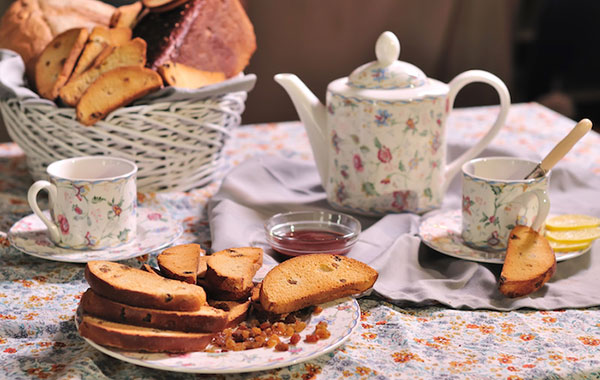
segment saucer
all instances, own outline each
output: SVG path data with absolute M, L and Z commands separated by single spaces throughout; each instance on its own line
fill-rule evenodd
M 505 251 L 493 252 L 488 252 L 472 248 L 466 245 L 461 235 L 462 221 L 461 209 L 456 210 L 442 211 L 422 221 L 419 230 L 419 234 L 424 244 L 437 251 L 456 258 L 486 263 L 500 264 L 504 264 Z M 585 249 L 571 252 L 555 252 L 557 262 L 575 258 L 589 251 L 590 247 Z
M 14 224 L 8 232 L 9 241 L 12 246 L 29 255 L 44 259 L 56 261 L 76 263 L 84 263 L 94 260 L 104 260 L 115 261 L 128 259 L 156 251 L 166 247 L 173 243 L 183 232 L 183 227 L 168 215 L 148 208 L 138 207 L 136 216 L 137 224 L 136 238 L 126 244 L 116 247 L 99 250 L 77 250 L 58 247 L 49 239 L 46 226 L 37 215 L 33 214 L 26 216 Z M 49 213 L 45 212 L 49 218 Z

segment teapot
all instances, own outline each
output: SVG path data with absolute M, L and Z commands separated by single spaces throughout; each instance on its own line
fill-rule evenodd
M 400 44 L 395 34 L 388 31 L 379 36 L 375 48 L 377 60 L 360 66 L 347 77 L 335 80 L 328 84 L 325 107 L 295 74 L 277 74 L 274 78 L 288 93 L 306 129 L 321 180 L 329 202 L 335 208 L 365 215 L 380 215 L 392 212 L 422 213 L 440 207 L 449 183 L 464 163 L 478 155 L 497 134 L 504 123 L 510 106 L 510 96 L 506 86 L 496 75 L 480 70 L 470 70 L 460 74 L 447 84 L 428 77 L 414 65 L 399 60 Z M 480 140 L 452 162 L 446 164 L 446 120 L 459 90 L 471 82 L 481 82 L 489 84 L 499 93 L 500 111 L 494 123 Z

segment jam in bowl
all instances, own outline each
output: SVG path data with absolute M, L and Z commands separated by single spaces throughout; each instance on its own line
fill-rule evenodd
M 361 230 L 360 222 L 353 217 L 342 213 L 326 211 L 297 211 L 277 214 L 271 217 L 264 225 L 268 242 L 274 250 L 284 255 L 293 256 L 315 253 L 326 253 L 339 255 L 348 253 L 357 240 Z

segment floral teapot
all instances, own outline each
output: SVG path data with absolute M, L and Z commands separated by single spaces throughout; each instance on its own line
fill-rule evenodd
M 368 215 L 379 215 L 391 212 L 407 212 L 422 213 L 440 206 L 449 183 L 465 162 L 479 154 L 497 134 L 505 121 L 510 106 L 510 96 L 506 86 L 499 78 L 485 71 L 471 70 L 458 75 L 448 84 L 429 78 L 416 66 L 399 60 L 400 43 L 392 32 L 384 32 L 377 40 L 375 49 L 377 60 L 359 67 L 350 76 L 335 80 L 328 85 L 326 108 L 295 74 L 277 74 L 274 78 L 289 94 L 306 129 L 318 170 L 329 201 L 335 208 Z M 445 123 L 457 93 L 462 87 L 471 82 L 484 82 L 495 88 L 499 95 L 501 107 L 495 122 L 482 139 L 452 162 L 446 165 Z

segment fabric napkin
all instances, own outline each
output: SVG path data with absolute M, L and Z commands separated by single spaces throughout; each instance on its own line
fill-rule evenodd
M 173 87 L 169 86 L 153 92 L 134 102 L 135 105 L 148 104 L 179 101 L 183 100 L 192 101 L 196 101 L 233 92 L 244 91 L 248 92 L 253 89 L 257 77 L 253 74 L 241 74 L 222 82 L 197 89 L 186 89 Z M 18 98 L 23 104 L 38 103 L 54 106 L 57 106 L 54 102 L 41 98 L 33 91 L 29 88 L 25 75 L 25 66 L 21 56 L 10 50 L 4 49 L 0 49 L 0 100 L 4 100 L 12 98 Z
M 557 271 L 549 283 L 539 291 L 531 295 L 515 299 L 506 298 L 497 289 L 501 265 L 480 263 L 453 258 L 433 250 L 422 244 L 417 234 L 421 220 L 428 215 L 390 214 L 378 219 L 358 216 L 363 229 L 358 242 L 347 256 L 363 261 L 379 271 L 379 277 L 373 288 L 378 294 L 397 304 L 423 305 L 440 303 L 453 308 L 511 310 L 522 308 L 551 309 L 600 305 L 600 247 L 597 242 L 590 253 L 557 264 Z M 255 245 L 263 247 L 268 255 L 265 259 L 265 264 L 274 264 L 285 258 L 273 251 L 266 242 L 263 224 L 271 215 L 280 212 L 316 209 L 332 209 L 327 202 L 315 165 L 308 162 L 271 156 L 262 156 L 248 160 L 232 170 L 225 178 L 218 192 L 209 203 L 209 217 L 214 251 L 235 246 Z M 552 173 L 550 195 L 553 213 L 568 213 L 579 212 L 600 217 L 600 202 L 597 201 L 600 187 L 600 177 L 560 164 Z M 460 173 L 452 182 L 445 197 L 442 210 L 457 209 L 461 203 L 461 177 Z M 467 148 L 459 143 L 448 146 L 450 160 Z M 488 149 L 481 156 L 516 155 L 506 150 Z

